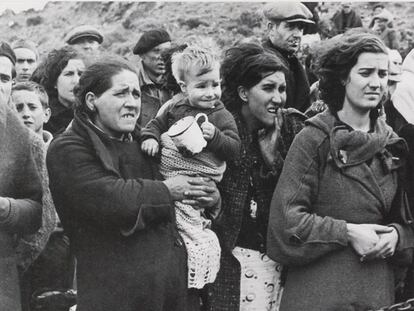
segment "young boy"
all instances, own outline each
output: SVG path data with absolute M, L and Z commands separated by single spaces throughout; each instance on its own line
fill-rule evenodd
M 141 147 L 143 151 L 152 156 L 158 153 L 161 144 L 161 155 L 160 172 L 166 179 L 179 175 L 198 175 L 213 178 L 217 183 L 221 180 L 225 167 L 225 161 L 239 157 L 241 143 L 239 138 L 236 124 L 233 117 L 220 100 L 221 94 L 219 57 L 210 49 L 192 45 L 180 52 L 175 53 L 172 57 L 172 73 L 180 86 L 183 96 L 174 97 L 159 114 L 142 130 L 141 137 L 142 143 Z M 188 256 L 188 286 L 192 288 L 202 288 L 205 284 L 213 282 L 219 269 L 220 255 L 221 250 L 217 237 L 214 232 L 209 229 L 210 221 L 205 218 L 200 209 L 176 201 L 176 216 L 178 229 L 186 245 Z M 166 132 L 177 121 L 187 116 L 196 116 L 199 112 L 208 115 L 208 122 L 202 123 L 201 128 L 207 145 L 202 152 L 191 156 L 181 154 Z
M 49 107 L 49 101 L 48 96 L 44 88 L 40 85 L 31 81 L 26 82 L 20 82 L 14 85 L 12 89 L 12 101 L 14 104 L 18 114 L 24 124 L 42 138 L 46 146 L 46 150 L 52 139 L 53 138 L 51 133 L 43 130 L 43 125 L 48 122 L 51 115 L 51 111 Z

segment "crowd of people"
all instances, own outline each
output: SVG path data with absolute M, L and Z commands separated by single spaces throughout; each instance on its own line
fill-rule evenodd
M 0 310 L 109 311 L 206 311 L 373 310 L 414 297 L 414 217 L 414 88 L 414 51 L 402 58 L 389 11 L 382 5 L 376 7 L 371 23 L 365 27 L 348 2 L 332 17 L 336 35 L 318 43 L 305 63 L 298 57 L 304 32 L 315 26 L 315 14 L 300 2 L 270 2 L 262 7 L 267 28 L 261 40 L 246 40 L 220 50 L 211 38 L 192 37 L 173 40 L 165 28 L 144 31 L 132 49 L 138 60 L 136 64 L 119 56 L 101 53 L 102 32 L 88 24 L 75 27 L 65 37 L 66 45 L 40 57 L 35 43 L 23 37 L 10 43 L 0 42 Z

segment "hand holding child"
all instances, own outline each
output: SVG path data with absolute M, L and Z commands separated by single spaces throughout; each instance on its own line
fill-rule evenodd
M 212 123 L 208 122 L 203 122 L 201 125 L 201 131 L 202 129 L 204 139 L 205 139 L 208 141 L 212 140 L 214 136 L 216 128 L 215 127 Z
M 159 149 L 159 144 L 156 139 L 150 138 L 145 140 L 144 140 L 141 145 L 141 149 L 142 151 L 150 156 L 154 156 L 158 153 Z

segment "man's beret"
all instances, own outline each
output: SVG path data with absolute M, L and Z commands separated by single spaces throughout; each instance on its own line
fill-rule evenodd
M 170 36 L 166 30 L 162 29 L 154 29 L 143 33 L 142 35 L 136 44 L 133 50 L 133 53 L 138 55 L 143 54 L 149 51 L 155 47 L 161 44 L 166 42 L 170 42 L 171 40 Z
M 0 44 L 0 56 L 3 56 L 9 58 L 11 62 L 12 62 L 14 66 L 16 62 L 16 57 L 14 52 L 9 44 L 3 41 L 1 41 Z
M 76 27 L 70 31 L 68 33 L 65 38 L 65 42 L 70 45 L 75 44 L 76 40 L 80 39 L 81 38 L 90 37 L 94 39 L 100 44 L 103 42 L 103 36 L 101 32 L 97 29 L 94 27 L 90 25 L 83 25 Z
M 301 22 L 310 24 L 314 24 L 314 21 L 312 19 L 313 16 L 310 10 L 304 5 L 299 2 L 293 1 L 291 2 L 271 2 L 265 5 L 263 12 L 264 16 L 268 19 L 272 21 L 298 22 Z

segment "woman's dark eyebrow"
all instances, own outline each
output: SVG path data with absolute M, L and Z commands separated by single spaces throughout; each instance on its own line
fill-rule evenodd
M 119 87 L 114 89 L 114 92 L 124 92 L 130 89 L 129 88 L 128 86 L 121 86 Z

